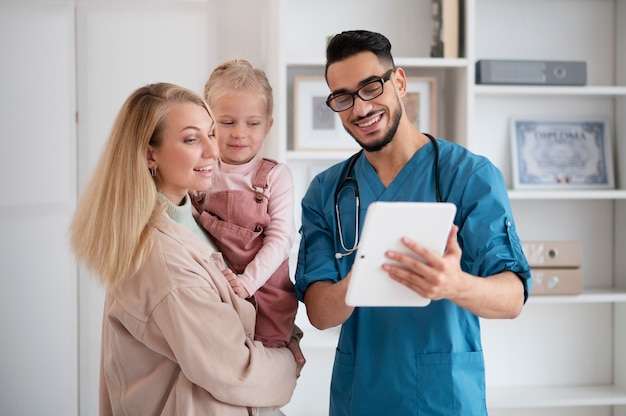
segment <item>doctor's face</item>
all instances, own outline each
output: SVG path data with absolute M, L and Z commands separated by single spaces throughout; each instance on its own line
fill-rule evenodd
M 358 96 L 354 96 L 354 105 L 349 109 L 338 112 L 344 128 L 357 142 L 365 150 L 371 152 L 379 151 L 391 142 L 397 131 L 402 113 L 402 109 L 399 97 L 396 91 L 396 78 L 403 76 L 397 71 L 392 71 L 388 81 L 384 81 L 382 85 L 383 90 L 381 95 L 366 102 Z M 327 72 L 327 80 L 332 96 L 345 93 L 352 93 L 370 82 L 378 82 L 390 69 L 382 65 L 374 54 L 370 52 L 363 52 L 330 65 Z

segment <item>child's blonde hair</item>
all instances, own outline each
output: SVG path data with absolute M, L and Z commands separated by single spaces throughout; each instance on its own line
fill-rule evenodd
M 266 102 L 267 112 L 267 117 L 271 119 L 273 112 L 273 91 L 268 79 L 264 71 L 253 67 L 250 62 L 244 59 L 235 59 L 223 63 L 214 69 L 205 85 L 204 92 L 205 98 L 211 108 L 215 101 L 227 93 L 229 89 L 239 91 L 249 91 L 259 89 Z

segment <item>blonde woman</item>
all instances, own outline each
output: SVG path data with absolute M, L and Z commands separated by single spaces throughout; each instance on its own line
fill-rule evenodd
M 172 84 L 160 83 L 141 87 L 131 94 L 121 109 L 94 174 L 80 200 L 70 230 L 72 247 L 76 254 L 107 288 L 102 332 L 100 415 L 252 415 L 256 407 L 282 406 L 290 400 L 303 359 L 296 340 L 292 338 L 287 348 L 266 348 L 254 339 L 255 309 L 250 303 L 235 294 L 226 277 L 211 259 L 215 251 L 207 236 L 194 220 L 188 192 L 210 189 L 218 155 L 213 117 L 206 103 L 195 93 Z

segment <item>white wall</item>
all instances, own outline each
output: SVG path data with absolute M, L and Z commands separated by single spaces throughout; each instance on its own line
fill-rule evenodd
M 71 415 L 77 412 L 77 316 L 76 269 L 66 246 L 66 229 L 75 205 L 76 186 L 74 48 L 73 8 L 70 3 L 50 2 L 39 5 L 2 1 L 0 5 L 0 124 L 0 239 L 0 329 L 1 333 L 0 378 L 0 415 L 39 415 L 50 414 Z

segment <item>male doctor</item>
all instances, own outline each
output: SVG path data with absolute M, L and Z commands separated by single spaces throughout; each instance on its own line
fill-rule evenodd
M 337 164 L 315 177 L 302 201 L 302 236 L 296 273 L 296 288 L 299 299 L 305 303 L 309 319 L 316 328 L 325 329 L 342 324 L 333 368 L 330 398 L 330 416 L 398 415 L 449 416 L 486 415 L 484 362 L 478 318 L 515 318 L 520 314 L 530 290 L 531 274 L 516 231 L 505 184 L 500 171 L 487 159 L 451 142 L 430 137 L 418 131 L 406 116 L 401 99 L 406 93 L 406 73 L 394 64 L 390 42 L 381 34 L 358 30 L 340 33 L 332 38 L 327 48 L 326 80 L 330 90 L 327 105 L 339 115 L 344 127 L 364 150 L 352 159 Z M 408 238 L 402 243 L 424 259 L 425 264 L 397 252 L 388 252 L 387 257 L 403 266 L 384 265 L 390 277 L 432 301 L 425 307 L 351 307 L 344 303 L 356 244 L 356 208 L 363 219 L 369 204 L 374 201 L 432 201 L 454 202 L 457 212 L 444 255 L 435 255 Z

